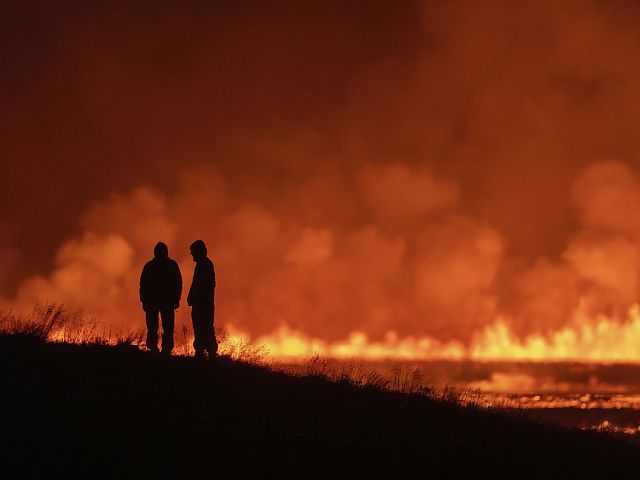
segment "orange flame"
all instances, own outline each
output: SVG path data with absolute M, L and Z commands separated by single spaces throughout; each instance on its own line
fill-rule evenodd
M 331 343 L 321 339 L 311 337 L 286 325 L 280 327 L 270 334 L 251 339 L 249 335 L 233 327 L 229 327 L 230 337 L 236 341 L 251 341 L 255 345 L 265 345 L 271 357 L 277 361 L 297 361 L 316 354 L 329 358 L 339 359 L 356 358 L 367 360 L 398 359 L 415 360 L 477 360 L 560 361 L 589 361 L 636 362 L 640 360 L 640 305 L 634 304 L 629 310 L 625 319 L 611 318 L 601 314 L 591 319 L 582 308 L 578 309 L 570 326 L 561 329 L 548 336 L 534 334 L 520 340 L 511 331 L 506 320 L 501 317 L 477 334 L 467 347 L 458 341 L 442 342 L 428 336 L 409 336 L 401 338 L 393 331 L 388 332 L 383 341 L 370 341 L 364 332 L 354 331 L 344 340 Z

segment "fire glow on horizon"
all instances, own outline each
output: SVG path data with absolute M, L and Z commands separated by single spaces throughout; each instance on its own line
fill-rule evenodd
M 547 336 L 533 334 L 521 340 L 515 337 L 505 322 L 500 319 L 475 335 L 468 346 L 458 341 L 443 342 L 428 336 L 408 336 L 400 338 L 394 331 L 388 332 L 382 341 L 370 341 L 365 332 L 352 332 L 345 340 L 332 342 L 312 337 L 283 325 L 270 334 L 255 337 L 230 325 L 226 326 L 221 349 L 222 354 L 234 352 L 243 344 L 255 352 L 266 354 L 268 359 L 277 362 L 292 363 L 305 362 L 316 356 L 334 360 L 380 361 L 384 360 L 415 361 L 483 361 L 613 363 L 640 363 L 640 343 L 636 341 L 640 334 L 640 305 L 634 304 L 630 309 L 625 319 L 612 319 L 600 314 L 595 319 L 580 311 L 576 312 L 572 324 Z M 70 341 L 69 333 L 62 328 L 53 331 L 50 338 L 54 341 Z M 85 341 L 91 338 L 76 325 L 70 330 L 75 332 L 76 341 Z M 182 339 L 184 353 L 189 353 L 193 338 L 190 333 Z M 96 331 L 94 324 L 90 331 Z
M 331 343 L 282 326 L 271 334 L 254 338 L 231 327 L 229 331 L 231 342 L 247 342 L 257 346 L 265 346 L 270 358 L 276 361 L 303 361 L 315 355 L 333 359 L 386 360 L 434 360 L 525 361 L 640 362 L 640 306 L 636 304 L 631 307 L 625 320 L 607 318 L 602 315 L 590 320 L 583 312 L 577 312 L 572 326 L 564 328 L 547 337 L 540 335 L 531 335 L 520 341 L 510 332 L 507 324 L 499 320 L 474 336 L 469 347 L 457 341 L 442 342 L 428 336 L 399 338 L 395 332 L 388 332 L 383 341 L 370 341 L 365 332 L 352 332 L 346 340 Z

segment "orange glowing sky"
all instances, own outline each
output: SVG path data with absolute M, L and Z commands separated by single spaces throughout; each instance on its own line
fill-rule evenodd
M 142 328 L 143 318 L 136 298 L 139 273 L 158 239 L 166 242 L 188 281 L 193 270 L 187 247 L 194 238 L 205 238 L 218 273 L 216 322 L 241 335 L 262 339 L 283 356 L 302 355 L 316 348 L 333 355 L 469 358 L 579 358 L 640 360 L 640 348 L 636 347 L 640 277 L 640 7 L 633 1 L 603 2 L 585 0 L 496 2 L 372 1 L 365 7 L 349 2 L 149 2 L 54 6 L 48 2 L 0 5 L 3 114 L 0 119 L 0 308 L 29 309 L 36 302 L 56 301 L 85 310 L 115 328 Z

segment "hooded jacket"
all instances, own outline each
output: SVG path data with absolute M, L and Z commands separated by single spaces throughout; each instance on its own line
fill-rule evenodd
M 156 255 L 151 261 L 147 262 L 143 268 L 140 279 L 140 301 L 142 302 L 144 310 L 155 309 L 172 308 L 179 303 L 182 292 L 182 278 L 178 264 L 162 251 L 158 252 L 160 249 L 156 248 Z

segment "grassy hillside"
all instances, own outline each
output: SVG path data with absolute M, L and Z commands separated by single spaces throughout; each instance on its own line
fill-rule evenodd
M 535 424 L 525 419 L 458 406 L 417 395 L 395 393 L 374 388 L 362 388 L 317 377 L 295 377 L 223 358 L 212 366 L 184 357 L 161 358 L 129 346 L 80 345 L 45 343 L 30 335 L 0 335 L 0 370 L 3 393 L 0 402 L 1 476 L 21 478 L 37 476 L 148 478 L 171 477 L 252 478 L 315 477 L 436 478 L 444 476 L 502 475 L 577 478 L 640 474 L 640 449 L 627 441 L 603 434 L 568 430 Z

